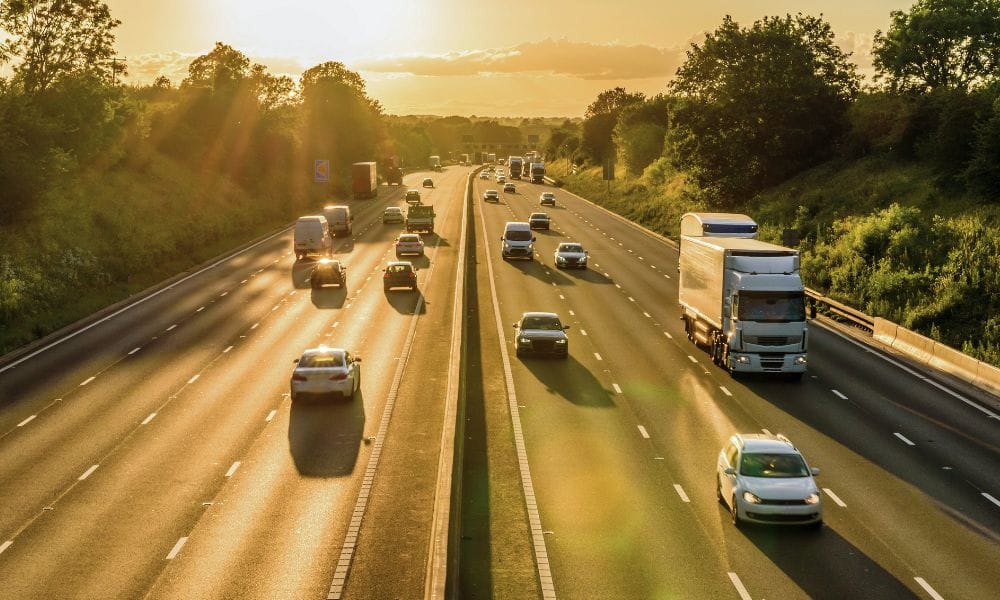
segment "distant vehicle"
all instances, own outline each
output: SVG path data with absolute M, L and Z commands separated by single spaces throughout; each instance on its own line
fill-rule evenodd
M 436 171 L 442 171 L 442 168 L 440 156 L 436 155 L 429 156 L 429 165 L 431 170 Z
M 415 189 L 408 189 L 405 195 L 405 202 L 408 204 L 421 204 L 421 196 L 419 190 Z
M 486 162 L 490 164 L 494 164 L 497 162 L 497 158 L 495 153 L 487 153 L 486 158 Z
M 372 162 L 361 162 L 352 164 L 352 187 L 354 199 L 376 198 L 378 191 L 378 183 L 376 167 L 376 163 Z
M 386 177 L 386 181 L 387 185 L 402 185 L 403 181 L 402 163 L 398 156 L 392 156 L 387 160 Z
M 323 208 L 323 213 L 328 223 L 331 235 L 335 236 L 339 234 L 351 235 L 353 227 L 353 217 L 351 213 L 350 207 L 343 205 L 328 205 Z
M 404 215 L 400 207 L 391 206 L 384 209 L 382 219 L 382 224 L 395 223 L 404 223 Z
M 512 156 L 508 158 L 508 168 L 512 179 L 520 179 L 522 175 L 523 165 L 524 165 L 522 157 L 518 156 Z
M 501 240 L 501 256 L 504 261 L 510 258 L 524 258 L 532 262 L 534 250 L 533 244 L 535 239 L 529 223 L 525 222 L 507 222 Z
M 325 285 L 337 285 L 343 288 L 346 287 L 346 267 L 339 260 L 325 259 L 320 260 L 310 275 L 310 283 L 312 288 L 316 289 L 321 288 Z
M 484 192 L 483 198 L 485 202 L 499 202 L 499 193 L 496 189 L 491 189 Z
M 485 180 L 489 180 L 489 175 L 488 171 L 484 169 L 479 174 L 479 179 Z
M 539 212 L 529 214 L 528 221 L 531 229 L 539 229 L 550 230 L 550 218 L 547 213 Z
M 557 269 L 566 268 L 579 268 L 586 269 L 589 255 L 584 249 L 581 244 L 574 242 L 564 242 L 559 244 L 554 254 L 554 261 Z
M 530 182 L 537 184 L 543 184 L 546 171 L 544 163 L 538 162 L 530 163 Z
M 396 240 L 395 249 L 395 253 L 397 257 L 407 254 L 415 254 L 420 256 L 424 256 L 424 243 L 418 234 L 405 233 L 399 236 Z
M 539 198 L 539 204 L 543 206 L 548 205 L 555 207 L 556 202 L 556 198 L 554 192 L 543 192 Z
M 506 177 L 502 172 L 498 172 L 495 179 L 496 179 L 496 183 L 502 184 L 506 182 Z
M 432 205 L 417 204 L 408 206 L 405 224 L 405 228 L 407 232 L 424 232 L 430 234 L 434 234 L 435 213 Z
M 516 193 L 516 187 L 514 183 L 510 182 L 506 182 L 503 186 L 503 192 L 506 193 Z
M 384 270 L 383 282 L 384 290 L 387 292 L 396 287 L 406 287 L 412 290 L 417 290 L 417 285 L 416 272 L 418 269 L 413 266 L 411 262 L 405 261 L 394 261 L 389 263 Z
M 784 435 L 754 434 L 734 434 L 717 457 L 717 495 L 720 502 L 729 508 L 734 525 L 738 527 L 747 522 L 778 524 L 800 524 L 821 527 L 823 522 L 822 497 L 814 479 L 819 473 L 819 469 L 809 467 L 799 451 Z
M 521 320 L 512 326 L 518 330 L 515 339 L 516 356 L 521 357 L 531 354 L 546 354 L 564 358 L 568 357 L 568 338 L 565 332 L 571 326 L 562 324 L 557 314 L 545 312 L 527 312 L 522 315 Z
M 427 188 L 434 188 L 434 183 L 432 178 L 424 178 L 422 182 L 422 187 Z
M 331 256 L 333 243 L 326 218 L 322 215 L 300 217 L 296 222 L 293 235 L 293 246 L 297 260 L 302 260 L 313 254 L 319 254 L 325 256 Z
M 351 400 L 360 388 L 361 373 L 360 368 L 361 358 L 352 356 L 343 349 L 321 346 L 305 351 L 301 357 L 293 361 L 296 365 L 291 376 L 290 387 L 290 398 L 294 402 L 306 396 L 322 396 L 337 395 Z
M 461 164 L 464 166 L 469 166 L 470 164 L 469 154 L 466 153 L 461 155 Z
M 799 272 L 800 256 L 796 250 L 742 237 L 703 237 L 681 234 L 679 268 L 679 302 L 688 338 L 697 345 L 707 348 L 714 362 L 733 373 L 778 373 L 794 380 L 801 379 L 807 368 L 807 330 L 804 289 Z
M 682 216 L 680 235 L 698 237 L 725 237 L 757 239 L 758 226 L 752 218 L 743 214 L 721 213 L 687 213 Z

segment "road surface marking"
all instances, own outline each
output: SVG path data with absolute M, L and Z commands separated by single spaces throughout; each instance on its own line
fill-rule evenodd
M 234 346 L 232 345 L 231 345 L 224 349 L 223 353 L 227 353 L 232 350 Z
M 982 496 L 984 497 L 991 502 L 999 507 L 1000 507 L 1000 500 L 999 500 L 990 494 L 985 492 L 982 492 Z
M 199 312 L 203 311 L 205 308 L 205 306 L 202 306 L 196 310 L 196 313 Z
M 2 553 L 7 549 L 13 544 L 13 540 L 8 540 L 0 544 L 0 553 Z
M 139 351 L 141 348 L 142 347 L 137 347 L 126 354 L 131 355 L 132 355 Z
M 635 299 L 633 297 L 629 296 L 628 299 L 631 302 L 635 302 Z
M 252 330 L 256 329 L 259 325 L 259 321 L 258 323 L 254 323 L 251 328 L 251 330 Z
M 150 423 L 156 416 L 158 414 L 155 412 L 151 412 L 141 423 L 141 425 L 146 425 Z
M 671 278 L 670 275 L 666 274 L 664 274 L 664 276 L 665 278 L 669 279 Z
M 551 282 L 552 287 L 553 286 L 557 286 L 557 283 L 555 282 Z
M 672 335 L 668 332 L 664 331 L 664 335 L 669 339 L 673 339 Z
M 225 297 L 230 292 L 226 291 L 221 294 L 220 293 L 220 297 Z
M 696 363 L 698 362 L 696 358 L 690 355 L 687 355 L 687 356 L 691 362 Z
M 686 503 L 690 503 L 690 500 L 686 493 L 680 484 L 674 484 L 673 486 L 678 494 L 682 501 Z
M 752 598 L 738 576 L 735 572 L 728 572 L 728 576 L 736 589 L 742 600 L 752 600 Z
M 765 428 L 765 429 L 760 430 L 765 434 L 768 435 L 773 435 L 770 430 L 769 430 Z
M 618 384 L 613 382 L 612 386 L 616 393 L 618 394 L 622 394 L 622 390 Z
M 657 269 L 657 267 L 658 266 L 650 264 L 652 265 L 649 266 L 653 269 Z
M 732 393 L 724 386 L 720 385 L 719 387 L 724 394 L 728 396 L 732 396 Z
M 581 334 L 584 336 L 588 336 L 586 330 L 581 329 Z
M 169 331 L 168 332 L 176 328 L 177 326 L 177 324 L 172 324 L 172 325 L 168 327 L 165 331 Z
M 278 410 L 274 409 L 270 411 L 265 420 L 269 422 L 273 419 L 277 412 L 277 411 Z
M 601 361 L 603 360 L 600 354 L 598 353 L 594 353 L 596 360 Z
M 823 488 L 823 491 L 839 506 L 846 509 L 846 504 L 831 490 L 828 488 Z
M 572 316 L 575 316 L 575 312 L 573 310 L 569 310 L 569 314 Z
M 911 441 L 903 435 L 901 433 L 895 432 L 894 431 L 894 435 L 909 446 L 915 446 L 915 443 Z
M 192 384 L 196 381 L 197 381 L 200 376 L 200 374 L 196 374 L 188 380 L 187 384 Z
M 621 289 L 621 285 L 616 283 L 615 282 L 615 287 L 619 289 Z
M 240 466 L 242 461 L 235 461 L 226 473 L 224 477 L 228 478 L 232 477 Z
M 633 250 L 629 249 L 628 250 L 629 253 L 633 253 Z
M 280 306 L 281 305 L 276 305 L 272 308 L 272 312 L 277 310 Z
M 849 398 L 848 397 L 837 390 L 832 388 L 831 392 L 838 397 L 843 400 L 847 400 Z
M 944 600 L 942 596 L 933 588 L 921 577 L 915 577 L 914 580 L 935 600 Z
M 561 294 L 559 296 L 560 299 L 565 300 L 565 296 Z
M 78 385 L 82 386 L 85 386 L 91 382 L 96 379 L 96 376 L 92 376 L 87 379 Z
M 649 313 L 644 311 L 643 314 L 648 318 L 652 318 L 652 317 Z
M 340 322 L 338 321 L 332 325 L 332 328 L 337 328 L 339 326 Z
M 645 260 L 642 256 L 638 256 L 639 261 L 640 260 L 644 260 L 643 261 Z
M 36 418 L 37 415 L 31 415 L 18 424 L 17 427 L 22 427 L 26 425 Z
M 637 426 L 637 427 L 642 437 L 649 440 L 650 436 L 647 431 L 644 426 L 640 425 Z
M 244 284 L 249 280 L 245 279 L 241 281 L 240 284 Z
M 166 560 L 171 560 L 175 558 L 187 541 L 188 537 L 181 537 L 174 546 L 170 552 L 166 557 Z
M 87 479 L 93 472 L 97 470 L 99 466 L 98 464 L 94 464 L 83 473 L 78 479 L 80 481 Z
M 297 290 L 292 290 L 289 294 L 289 296 L 292 296 L 296 294 L 297 292 Z

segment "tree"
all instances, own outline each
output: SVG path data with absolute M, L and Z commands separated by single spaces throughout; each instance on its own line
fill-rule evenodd
M 614 141 L 621 154 L 622 158 L 629 173 L 636 175 L 642 174 L 646 167 L 662 155 L 671 106 L 674 101 L 669 97 L 661 94 L 643 102 L 632 104 L 622 109 L 614 130 Z
M 687 171 L 708 195 L 708 199 L 722 208 L 732 208 L 749 196 L 829 157 L 844 126 L 844 113 L 860 87 L 855 68 L 835 43 L 831 27 L 820 18 L 801 15 L 765 18 L 743 29 L 728 15 L 718 29 L 708 35 L 701 45 L 693 44 L 669 89 L 679 98 L 668 131 L 669 154 L 675 167 Z
M 121 23 L 112 17 L 108 5 L 97 0 L 3 0 L 0 4 L 0 29 L 11 36 L 0 45 L 0 65 L 20 59 L 13 67 L 15 80 L 29 96 L 43 92 L 63 77 L 86 74 L 107 80 L 111 80 L 114 37 L 113 30 Z
M 873 44 L 874 64 L 877 70 L 876 79 L 885 79 L 892 91 L 914 91 L 923 92 L 940 88 L 950 88 L 967 90 L 997 81 L 1000 76 L 1000 0 L 918 0 L 909 12 L 891 11 L 891 26 L 886 32 L 876 31 Z
M 631 105 L 643 102 L 646 97 L 640 92 L 630 93 L 620 86 L 613 89 L 601 92 L 593 102 L 587 108 L 583 125 L 581 141 L 581 146 L 593 162 L 600 163 L 614 157 L 615 149 L 613 138 L 613 133 L 620 112 L 625 108 Z

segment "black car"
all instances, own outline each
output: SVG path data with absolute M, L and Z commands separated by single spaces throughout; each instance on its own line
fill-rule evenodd
M 395 261 L 389 262 L 384 270 L 383 283 L 386 292 L 395 287 L 405 287 L 415 291 L 417 287 L 416 271 L 419 270 L 413 266 L 411 262 L 405 261 Z
M 421 196 L 419 191 L 415 189 L 409 189 L 405 195 L 405 202 L 408 204 L 414 204 L 418 205 L 421 204 Z
M 516 356 L 521 357 L 529 354 L 542 355 L 553 355 L 560 358 L 566 358 L 568 354 L 568 338 L 565 331 L 570 325 L 563 325 L 557 314 L 544 312 L 528 312 L 523 314 L 521 320 L 513 325 L 517 332 L 515 339 Z
M 529 217 L 528 221 L 531 229 L 541 229 L 550 230 L 550 216 L 546 213 L 532 213 Z
M 346 267 L 338 260 L 322 259 L 313 270 L 310 276 L 310 283 L 312 288 L 316 289 L 321 288 L 325 285 L 337 285 L 341 287 L 346 287 Z

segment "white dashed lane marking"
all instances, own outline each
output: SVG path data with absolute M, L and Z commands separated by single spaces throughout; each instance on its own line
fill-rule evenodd
M 190 384 L 192 384 L 198 380 L 200 376 L 200 374 L 196 374 L 189 379 L 187 383 Z
M 268 422 L 272 421 L 272 420 L 277 413 L 277 410 L 271 410 L 267 416 L 265 420 Z
M 618 394 L 622 394 L 622 390 L 618 384 L 613 382 L 612 387 L 615 391 Z
M 603 359 L 599 353 L 594 353 L 596 360 L 600 361 L 604 360 Z
M 172 324 L 172 325 L 168 327 L 165 331 L 171 331 L 177 327 L 177 324 Z
M 142 347 L 137 347 L 127 353 L 128 355 L 132 355 L 139 351 L 141 348 Z
M 235 473 L 241 465 L 241 461 L 235 461 L 228 470 L 225 475 L 226 478 L 231 478 Z
M 698 362 L 696 358 L 694 356 L 688 355 L 688 358 L 691 362 L 696 363 Z
M 843 400 L 847 400 L 848 398 L 847 396 L 835 389 L 832 389 L 831 392 L 839 398 Z
M 87 379 L 78 385 L 82 386 L 85 386 L 96 379 L 96 376 L 92 376 Z
M 31 415 L 22 421 L 16 426 L 19 427 L 23 427 L 29 423 L 37 417 L 37 415 Z
M 823 488 L 823 491 L 839 506 L 846 509 L 846 503 L 843 502 L 833 491 L 828 488 Z
M 933 588 L 921 577 L 915 577 L 914 580 L 935 600 L 944 600 L 942 596 Z
M 895 436 L 906 444 L 910 446 L 915 446 L 915 443 L 910 440 L 900 433 L 896 432 L 894 432 L 894 436 Z
M 99 468 L 99 464 L 94 464 L 83 473 L 78 479 L 80 481 L 87 479 L 91 474 Z
M 174 546 L 168 555 L 166 556 L 166 560 L 173 560 L 181 550 L 185 544 L 188 538 L 186 537 L 181 537 Z
M 736 573 L 734 572 L 727 572 L 730 579 L 737 591 L 740 596 L 741 600 L 752 600 L 751 596 Z
M 732 394 L 725 386 L 721 386 L 721 384 L 719 387 L 722 392 L 727 396 L 732 396 Z
M 673 486 L 678 495 L 684 503 L 690 503 L 690 500 L 686 493 L 680 484 L 674 484 Z
M 140 424 L 143 425 L 147 425 L 156 417 L 157 413 L 153 412 L 148 415 Z
M 637 426 L 641 436 L 645 439 L 649 439 L 650 437 L 649 433 L 647 431 L 644 426 L 640 425 Z

